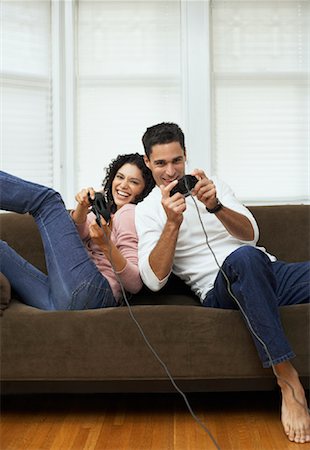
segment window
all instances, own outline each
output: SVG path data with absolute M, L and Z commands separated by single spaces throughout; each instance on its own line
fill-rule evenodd
M 239 197 L 247 202 L 292 201 L 306 201 L 309 179 L 308 159 L 309 155 L 309 87 L 308 83 L 309 51 L 309 1 L 229 1 L 213 0 L 212 5 L 212 47 L 213 119 L 214 128 L 212 158 L 214 171 L 231 185 Z
M 81 187 L 90 186 L 100 188 L 105 166 L 120 153 L 143 152 L 141 137 L 146 127 L 161 121 L 173 121 L 179 123 L 185 132 L 188 152 L 188 171 L 196 167 L 203 167 L 208 175 L 217 174 L 231 185 L 240 199 L 248 204 L 259 203 L 304 202 L 309 197 L 309 93 L 308 78 L 309 56 L 309 2 L 305 0 L 234 0 L 168 1 L 110 0 L 22 1 L 6 0 L 1 3 L 2 46 L 1 51 L 1 164 L 3 169 L 44 184 L 53 186 L 61 192 L 68 207 L 74 206 L 74 195 Z
M 152 1 L 106 1 L 96 2 L 83 0 L 78 2 L 77 37 L 78 49 L 77 53 L 78 77 L 77 93 L 78 105 L 78 165 L 77 174 L 79 186 L 100 185 L 103 177 L 103 169 L 111 159 L 120 153 L 143 152 L 141 138 L 146 127 L 161 121 L 181 121 L 181 80 L 180 57 L 180 4 L 177 0 L 172 2 Z
M 50 5 L 48 1 L 2 1 L 1 6 L 1 23 L 2 35 L 0 76 L 1 74 L 1 167 L 5 170 L 34 181 L 52 186 L 54 182 L 54 175 L 52 145 L 52 118 L 51 95 L 52 86 L 51 79 L 51 40 L 50 17 Z

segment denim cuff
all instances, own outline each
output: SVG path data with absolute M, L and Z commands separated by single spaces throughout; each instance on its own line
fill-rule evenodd
M 269 368 L 276 365 L 286 361 L 294 358 L 296 355 L 295 353 L 291 351 L 285 355 L 276 359 L 272 360 L 272 365 L 271 362 L 269 359 L 267 361 L 263 362 L 263 367 L 265 368 Z

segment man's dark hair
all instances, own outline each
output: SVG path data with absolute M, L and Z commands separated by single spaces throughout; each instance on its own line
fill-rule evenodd
M 181 146 L 185 153 L 185 141 L 184 134 L 180 127 L 174 123 L 164 122 L 159 124 L 149 127 L 144 134 L 142 140 L 142 141 L 146 155 L 149 159 L 152 152 L 152 146 L 159 144 L 165 144 L 173 142 L 178 142 Z
M 141 194 L 136 197 L 132 203 L 136 204 L 144 199 L 151 191 L 155 185 L 155 183 L 151 172 L 145 164 L 143 156 L 138 153 L 128 154 L 118 155 L 109 165 L 106 169 L 106 175 L 102 183 L 104 195 L 111 212 L 114 213 L 117 208 L 114 202 L 112 192 L 112 183 L 119 169 L 125 164 L 129 164 L 136 165 L 141 171 L 145 184 L 145 186 Z

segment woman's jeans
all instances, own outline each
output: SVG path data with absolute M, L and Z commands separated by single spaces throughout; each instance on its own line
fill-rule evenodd
M 29 213 L 34 217 L 42 238 L 48 275 L 44 274 L 15 252 L 6 242 L 0 241 L 0 270 L 9 280 L 12 286 L 25 304 L 46 310 L 75 310 L 108 307 L 117 305 L 108 282 L 98 270 L 95 264 L 90 259 L 77 231 L 74 223 L 67 211 L 60 195 L 50 188 L 20 179 L 4 172 L 0 172 L 0 209 L 22 213 Z
M 278 307 L 285 305 L 292 305 L 304 303 L 309 303 L 310 293 L 310 262 L 299 263 L 271 262 L 268 256 L 259 249 L 249 246 L 244 246 L 230 254 L 223 263 L 222 268 L 215 281 L 214 287 L 207 295 L 203 303 L 204 306 L 228 309 L 240 309 L 253 336 L 255 344 L 264 367 L 269 367 L 285 361 L 295 356 L 288 342 L 281 324 Z M 233 295 L 236 299 L 232 298 L 228 291 L 228 286 Z M 305 346 L 307 341 L 307 336 L 305 336 Z

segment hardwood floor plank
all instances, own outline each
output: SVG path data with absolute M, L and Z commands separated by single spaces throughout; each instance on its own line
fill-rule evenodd
M 22 396 L 2 397 L 0 436 L 0 450 L 217 450 L 207 433 L 194 421 L 181 397 L 176 394 L 129 394 L 107 395 L 80 395 Z M 216 440 L 221 450 L 310 450 L 310 444 L 295 444 L 289 442 L 282 429 L 279 412 L 279 398 L 277 392 L 259 393 L 218 393 L 192 394 L 188 396 L 193 411 L 208 428 Z

